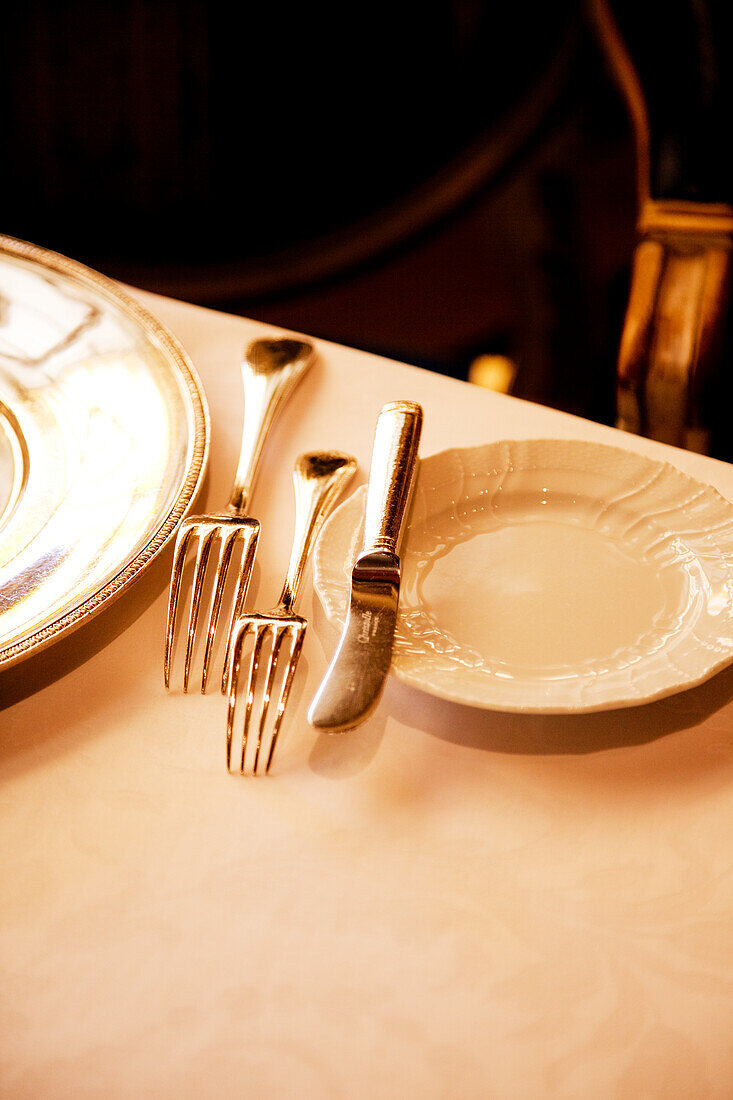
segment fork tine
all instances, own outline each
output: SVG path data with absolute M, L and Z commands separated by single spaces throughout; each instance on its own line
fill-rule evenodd
M 231 771 L 231 754 L 238 682 L 241 665 L 242 651 L 246 637 L 253 632 L 254 628 L 251 622 L 243 621 L 240 625 L 235 637 L 230 656 L 230 671 L 228 691 L 227 732 L 227 746 L 226 753 L 227 771 Z
M 244 603 L 252 574 L 258 538 L 249 537 L 244 550 L 244 556 L 240 566 L 236 592 L 233 601 L 227 635 L 221 685 L 221 693 L 226 694 L 230 670 L 230 661 L 235 624 L 242 614 Z
M 187 643 L 185 658 L 183 682 L 183 691 L 187 692 L 194 641 L 195 632 L 199 616 L 204 576 L 213 539 L 217 530 L 217 527 L 213 527 L 200 538 L 197 546 L 196 559 L 192 587 L 192 594 L 189 614 Z
M 265 728 L 280 651 L 287 631 L 273 624 L 273 641 L 268 660 L 260 717 L 256 749 L 253 768 L 253 773 L 257 773 L 263 734 Z
M 269 751 L 265 769 L 265 774 L 269 773 L 290 691 L 306 633 L 304 624 L 296 633 L 290 656 L 285 680 L 282 687 L 271 738 Z
M 242 651 L 245 639 L 250 633 L 254 633 L 254 643 L 250 659 L 246 690 L 245 710 L 242 728 L 241 756 L 239 770 L 241 774 L 245 774 L 245 762 L 249 731 L 254 703 L 254 692 L 263 644 L 268 624 L 263 627 L 248 620 L 241 620 L 236 631 L 229 686 L 229 700 L 227 720 L 227 766 L 230 770 L 235 711 L 238 694 L 238 683 L 241 666 Z
M 237 532 L 229 530 L 226 535 L 222 534 L 217 564 L 211 608 L 202 669 L 201 693 L 205 695 L 210 661 L 222 604 L 225 584 Z
M 240 773 L 245 774 L 245 761 L 249 730 L 254 701 L 254 691 L 262 648 L 266 631 L 260 628 L 256 629 L 254 645 L 251 659 L 247 689 L 243 728 L 240 767 Z
M 239 683 L 244 643 L 249 634 L 256 635 L 249 661 L 246 686 L 239 772 L 243 774 L 269 774 L 291 687 L 303 644 L 305 629 L 303 625 L 292 622 L 277 623 L 272 621 L 256 622 L 246 619 L 239 619 L 230 653 L 230 668 L 227 725 L 227 770 L 231 772 L 231 755 L 236 705 L 240 696 Z M 278 701 L 264 769 L 259 769 L 268 714 L 272 703 L 274 683 L 285 643 L 292 640 L 293 644 L 287 657 L 287 665 Z M 246 768 L 246 755 L 252 729 L 256 687 L 264 682 L 253 763 L 249 773 Z M 273 640 L 263 675 L 259 675 L 264 645 L 269 633 Z
M 181 586 L 184 564 L 187 550 L 192 531 L 191 527 L 182 526 L 176 539 L 167 613 L 164 665 L 164 679 L 166 688 L 170 688 L 170 680 L 171 662 L 176 616 Z

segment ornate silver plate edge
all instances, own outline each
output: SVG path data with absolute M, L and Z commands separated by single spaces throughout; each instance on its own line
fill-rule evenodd
M 190 359 L 182 346 L 169 330 L 140 304 L 122 290 L 109 278 L 68 257 L 28 242 L 0 235 L 0 255 L 6 254 L 36 263 L 45 269 L 57 272 L 89 285 L 137 323 L 161 348 L 172 367 L 179 373 L 185 384 L 194 424 L 194 435 L 188 467 L 172 506 L 142 550 L 116 575 L 80 604 L 26 637 L 0 650 L 0 670 L 16 664 L 32 653 L 46 647 L 76 629 L 116 599 L 138 578 L 140 574 L 166 547 L 201 488 L 207 465 L 210 440 L 210 418 L 203 385 Z

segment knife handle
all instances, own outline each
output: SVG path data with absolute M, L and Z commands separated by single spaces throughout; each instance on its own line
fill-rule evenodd
M 376 425 L 366 506 L 363 552 L 385 552 L 396 554 L 402 528 L 414 481 L 423 416 L 422 408 L 414 402 L 396 401 L 385 405 L 380 412 Z

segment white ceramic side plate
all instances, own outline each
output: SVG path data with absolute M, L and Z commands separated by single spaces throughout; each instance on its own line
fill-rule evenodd
M 580 441 L 536 439 L 445 451 L 422 460 L 409 528 L 402 550 L 403 580 L 392 670 L 402 680 L 443 698 L 497 710 L 545 713 L 581 712 L 636 705 L 693 687 L 733 661 L 733 505 L 714 490 L 668 465 L 622 449 Z M 315 586 L 329 619 L 342 626 L 352 564 L 360 545 L 365 495 L 362 487 L 330 517 L 315 552 Z

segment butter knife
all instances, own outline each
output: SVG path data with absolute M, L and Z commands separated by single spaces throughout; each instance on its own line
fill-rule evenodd
M 339 646 L 308 712 L 308 720 L 315 728 L 330 732 L 338 732 L 355 727 L 372 712 L 378 703 L 390 665 L 399 599 L 401 571 L 398 548 L 414 482 L 423 415 L 421 407 L 414 402 L 398 401 L 384 405 L 377 420 L 366 504 L 363 547 L 353 567 L 348 612 Z

